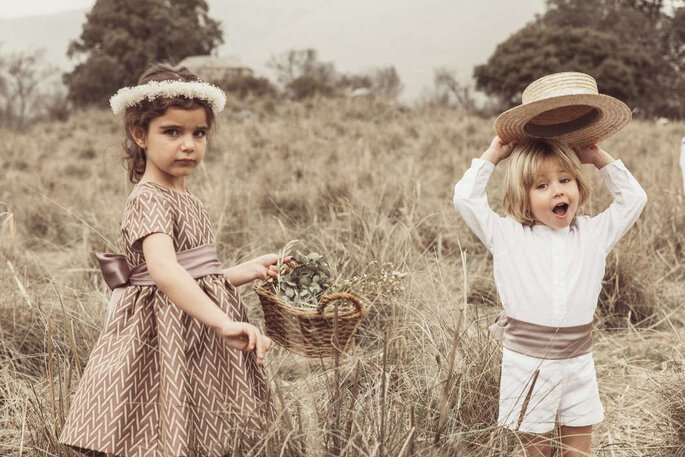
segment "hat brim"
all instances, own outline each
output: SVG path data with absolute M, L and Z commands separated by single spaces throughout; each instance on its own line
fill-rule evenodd
M 628 106 L 616 98 L 601 94 L 576 94 L 561 96 L 540 100 L 515 107 L 501 114 L 495 121 L 495 130 L 498 136 L 504 141 L 522 141 L 540 139 L 553 139 L 564 143 L 582 146 L 586 146 L 598 143 L 610 137 L 629 123 L 632 118 L 632 114 Z M 574 129 L 573 121 L 569 122 L 559 130 L 572 130 L 556 135 L 551 129 L 544 133 L 531 129 L 530 122 L 540 115 L 548 111 L 580 105 L 592 108 L 590 122 Z

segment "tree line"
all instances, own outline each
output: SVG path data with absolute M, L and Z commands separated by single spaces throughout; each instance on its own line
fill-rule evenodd
M 601 92 L 622 99 L 637 115 L 683 118 L 685 114 L 685 8 L 672 2 L 667 6 L 675 8 L 668 12 L 663 0 L 547 0 L 547 10 L 499 45 L 486 63 L 475 68 L 476 88 L 497 99 L 504 109 L 519 104 L 522 91 L 532 81 L 547 74 L 563 71 L 580 71 L 594 76 Z
M 455 71 L 444 68 L 434 69 L 434 89 L 420 101 L 424 104 L 452 107 L 483 115 L 491 115 L 520 103 L 521 92 L 532 81 L 547 74 L 562 71 L 581 71 L 594 76 L 601 92 L 622 99 L 639 115 L 685 119 L 685 6 L 671 2 L 668 9 L 662 0 L 547 0 L 545 11 L 499 45 L 487 61 L 474 69 L 475 88 L 489 95 L 490 101 L 484 106 L 477 106 L 470 86 L 458 82 Z M 163 61 L 175 63 L 190 55 L 209 55 L 224 41 L 221 23 L 209 16 L 207 0 L 150 0 L 143 2 L 124 0 L 97 0 L 88 14 L 79 38 L 70 43 L 67 55 L 79 63 L 62 77 L 66 91 L 42 89 L 40 83 L 55 70 L 42 65 L 40 52 L 0 55 L 0 125 L 21 129 L 32 119 L 64 118 L 72 107 L 105 106 L 109 97 L 121 87 L 134 85 L 139 74 L 150 63 Z M 404 87 L 394 66 L 372 69 L 359 73 L 340 73 L 331 62 L 322 62 L 314 49 L 290 50 L 273 58 L 266 64 L 275 72 L 282 91 L 265 78 L 251 76 L 214 82 L 238 97 L 284 95 L 297 99 L 318 95 L 367 94 L 396 98 Z

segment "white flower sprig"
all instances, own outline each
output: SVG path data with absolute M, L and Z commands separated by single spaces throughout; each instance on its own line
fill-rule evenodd
M 193 98 L 203 100 L 208 102 L 215 113 L 223 110 L 226 103 L 226 96 L 223 90 L 206 82 L 194 81 L 189 82 L 173 80 L 166 81 L 151 81 L 142 85 L 121 88 L 110 99 L 110 105 L 113 112 L 116 115 L 128 108 L 133 106 L 139 103 L 145 99 L 152 100 L 158 97 L 169 98 L 173 98 L 181 96 L 191 99 Z

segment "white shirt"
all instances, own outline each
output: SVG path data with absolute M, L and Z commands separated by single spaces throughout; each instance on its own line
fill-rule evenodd
M 647 194 L 619 159 L 599 170 L 615 199 L 609 208 L 595 217 L 579 216 L 574 223 L 563 229 L 553 229 L 544 225 L 526 226 L 509 217 L 501 217 L 491 210 L 488 204 L 485 187 L 495 167 L 491 162 L 481 159 L 473 159 L 471 167 L 455 186 L 454 205 L 469 226 L 493 255 L 495 284 L 507 316 L 535 324 L 558 327 L 582 325 L 592 322 L 600 291 L 605 269 L 605 259 L 609 251 L 636 221 L 647 201 Z

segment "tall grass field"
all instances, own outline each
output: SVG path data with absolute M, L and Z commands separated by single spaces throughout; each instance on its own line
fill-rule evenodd
M 516 437 L 496 426 L 501 348 L 486 330 L 501 308 L 493 279 L 491 256 L 458 216 L 451 203 L 454 184 L 493 139 L 493 121 L 442 108 L 412 108 L 384 100 L 363 98 L 323 98 L 300 102 L 266 100 L 236 101 L 220 116 L 204 161 L 185 184 L 204 202 L 212 218 L 219 255 L 224 267 L 279 249 L 295 238 L 307 249 L 321 253 L 345 275 L 363 274 L 370 261 L 387 262 L 404 275 L 401 290 L 379 295 L 357 331 L 355 347 L 338 359 L 305 359 L 276 346 L 267 356 L 266 371 L 281 415 L 249 455 L 280 456 L 509 456 L 516 445 Z M 38 124 L 26 133 L 0 132 L 0 410 L 0 455 L 39 456 L 77 455 L 56 443 L 74 392 L 104 321 L 109 294 L 93 254 L 101 251 L 120 252 L 120 221 L 130 186 L 119 156 L 123 125 L 107 111 L 93 110 L 76 114 L 63 123 Z M 685 456 L 685 205 L 678 159 L 685 123 L 659 125 L 649 121 L 635 121 L 601 146 L 626 164 L 647 192 L 650 201 L 636 224 L 610 253 L 596 317 L 594 357 L 606 419 L 593 430 L 594 456 Z M 583 166 L 593 191 L 584 213 L 595 216 L 613 201 L 596 168 Z M 503 167 L 497 167 L 488 187 L 490 206 L 501 214 Z M 264 318 L 257 297 L 248 286 L 240 289 L 252 322 L 261 327 Z

